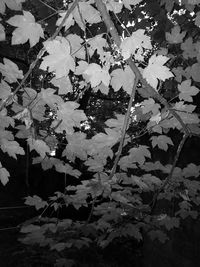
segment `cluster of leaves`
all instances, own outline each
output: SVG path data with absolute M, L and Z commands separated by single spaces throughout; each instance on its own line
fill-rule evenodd
M 194 178 L 199 177 L 200 167 L 190 163 L 183 169 L 176 166 L 181 151 L 188 137 L 200 134 L 199 119 L 193 99 L 199 92 L 198 86 L 200 81 L 200 40 L 189 35 L 173 18 L 174 10 L 191 14 L 191 18 L 198 31 L 200 14 L 196 10 L 198 1 L 185 0 L 181 2 L 174 0 L 165 0 L 157 1 L 159 5 L 172 19 L 174 25 L 165 35 L 166 40 L 163 46 L 154 45 L 150 34 L 143 29 L 132 29 L 127 37 L 119 36 L 110 14 L 117 18 L 126 9 L 129 13 L 147 2 L 141 0 L 103 1 L 99 0 L 77 1 L 68 5 L 68 9 L 55 12 L 57 17 L 55 33 L 49 39 L 45 39 L 45 28 L 36 20 L 31 11 L 22 10 L 22 5 L 26 0 L 3 0 L 0 4 L 0 11 L 3 19 L 7 9 L 15 10 L 16 14 L 0 24 L 0 39 L 3 43 L 6 39 L 5 25 L 13 26 L 11 42 L 13 46 L 28 43 L 33 50 L 36 45 L 42 44 L 42 48 L 26 74 L 10 59 L 4 57 L 0 65 L 1 80 L 0 89 L 0 149 L 17 160 L 17 155 L 25 155 L 25 151 L 20 145 L 20 139 L 25 139 L 30 151 L 35 150 L 39 156 L 33 159 L 33 164 L 40 164 L 44 170 L 54 168 L 58 172 L 73 176 L 77 179 L 81 176 L 81 171 L 78 167 L 77 161 L 85 166 L 91 175 L 89 179 L 80 180 L 78 185 L 67 185 L 64 193 L 58 192 L 46 202 L 36 196 L 27 197 L 26 204 L 34 206 L 38 209 L 44 209 L 42 216 L 47 209 L 52 207 L 56 210 L 63 206 L 86 207 L 90 210 L 87 222 L 74 222 L 70 219 L 57 222 L 53 219 L 47 221 L 41 216 L 37 221 L 23 227 L 21 232 L 27 235 L 22 241 L 27 244 L 48 245 L 59 252 L 72 247 L 88 246 L 94 241 L 103 248 L 116 238 L 123 236 L 132 236 L 139 241 L 143 238 L 139 229 L 144 228 L 153 239 L 158 239 L 163 242 L 168 239 L 165 231 L 179 226 L 179 220 L 188 216 L 195 218 L 199 215 L 194 209 L 194 205 L 200 205 L 199 197 L 200 185 Z M 104 97 L 122 93 L 131 100 L 123 113 L 116 113 L 102 122 L 103 131 L 87 131 L 93 118 L 90 114 L 90 109 L 84 110 L 80 108 L 80 101 L 88 91 Z M 170 146 L 175 146 L 170 133 L 176 130 L 183 136 L 180 144 L 176 144 L 177 150 L 173 164 L 164 166 L 160 161 L 153 162 L 151 158 L 152 150 L 156 147 L 167 152 Z M 49 73 L 50 79 L 47 87 L 36 90 L 28 78 L 36 67 L 45 73 Z M 167 213 L 153 212 L 157 202 L 163 199 L 170 201 L 175 199 L 179 204 L 172 217 Z M 161 95 L 167 81 L 172 81 L 177 93 L 168 101 Z M 64 137 L 65 143 L 61 158 L 55 158 L 52 154 L 59 142 L 58 138 L 60 134 Z M 9 180 L 9 171 L 0 164 L 0 181 L 5 186 Z M 89 37 L 90 27 L 97 29 L 102 27 L 103 20 L 108 30 Z M 140 134 L 147 134 L 149 141 L 148 145 L 136 141 Z M 36 131 L 36 126 L 49 121 L 48 127 Z M 144 125 L 140 133 L 132 131 L 134 125 Z M 151 201 L 145 202 L 145 196 L 152 197 Z M 181 58 L 181 65 L 172 64 Z M 44 2 L 47 6 L 49 1 Z

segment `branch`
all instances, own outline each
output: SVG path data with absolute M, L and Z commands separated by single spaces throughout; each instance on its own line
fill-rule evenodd
M 13 102 L 13 99 L 16 94 L 21 88 L 23 86 L 30 75 L 32 71 L 41 58 L 45 52 L 46 51 L 44 47 L 39 51 L 39 52 L 36 58 L 31 64 L 29 68 L 29 69 L 20 83 L 17 87 L 12 93 L 12 94 L 7 97 L 6 99 L 1 101 L 0 106 L 0 111 L 2 111 L 4 107 Z M 54 33 L 49 39 L 50 41 L 54 40 L 59 33 L 63 26 L 65 22 L 80 0 L 75 0 L 71 6 L 66 13 L 61 23 Z
M 174 111 L 168 103 L 165 98 L 164 98 L 157 92 L 155 90 L 152 86 L 150 86 L 144 78 L 136 65 L 130 57 L 130 58 L 126 60 L 127 64 L 128 64 L 135 75 L 135 82 L 132 91 L 131 95 L 127 112 L 125 118 L 122 133 L 121 139 L 119 147 L 112 171 L 111 170 L 110 179 L 115 173 L 116 169 L 122 150 L 125 135 L 129 120 L 130 113 L 130 109 L 132 105 L 132 102 L 134 98 L 137 85 L 138 81 L 142 83 L 145 88 L 145 89 L 153 98 L 157 99 L 160 103 L 164 105 L 167 110 L 178 120 L 182 127 L 187 138 L 190 134 L 190 133 L 187 127 L 184 123 L 180 116 Z M 96 6 L 99 11 L 101 14 L 103 20 L 106 25 L 108 31 L 111 35 L 115 43 L 118 47 L 120 50 L 121 40 L 115 26 L 110 17 L 106 7 L 102 0 L 95 0 Z
M 177 152 L 175 156 L 174 161 L 171 168 L 170 172 L 166 179 L 164 181 L 162 185 L 155 194 L 154 193 L 153 199 L 149 205 L 151 208 L 151 213 L 150 211 L 151 215 L 155 209 L 158 197 L 162 190 L 166 189 L 165 188 L 169 183 L 172 179 L 173 177 L 173 173 L 177 163 L 180 156 L 180 154 L 186 141 L 188 137 L 187 133 L 186 135 L 185 133 L 178 147 Z

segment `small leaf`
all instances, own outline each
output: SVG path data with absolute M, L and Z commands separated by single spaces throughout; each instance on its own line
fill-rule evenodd
M 50 153 L 51 152 L 49 146 L 42 140 L 36 139 L 38 140 L 32 139 L 34 138 L 30 138 L 27 140 L 30 148 L 30 151 L 35 150 L 36 150 L 39 155 L 43 158 L 47 157 L 46 156 L 46 153 Z
M 26 199 L 25 204 L 30 206 L 34 206 L 36 209 L 37 210 L 41 209 L 42 208 L 43 208 L 48 205 L 48 203 L 40 198 L 39 196 L 34 195 L 33 197 L 29 196 L 24 199 Z
M 9 82 L 7 83 L 12 83 L 17 82 L 17 79 L 21 79 L 23 78 L 23 74 L 22 70 L 19 70 L 18 66 L 13 62 L 10 60 L 6 58 L 3 59 L 4 64 L 0 63 L 0 71 L 5 78 L 5 81 Z
M 181 100 L 183 100 L 189 102 L 193 102 L 192 96 L 196 95 L 198 94 L 200 90 L 196 87 L 195 86 L 191 86 L 191 79 L 183 81 L 179 86 L 178 84 L 178 90 L 180 91 L 179 98 Z
M 169 239 L 165 233 L 163 231 L 159 230 L 152 230 L 148 233 L 150 236 L 150 237 L 153 241 L 157 239 L 162 243 L 164 243 Z
M 140 146 L 132 148 L 129 151 L 129 153 L 133 160 L 133 162 L 136 162 L 140 164 L 140 165 L 144 164 L 144 163 L 146 160 L 146 158 L 151 158 L 151 155 L 147 146 L 142 145 L 138 145 Z
M 16 155 L 18 154 L 23 155 L 25 155 L 24 149 L 21 147 L 20 146 L 18 142 L 14 141 L 10 141 L 4 138 L 0 140 L 0 145 L 3 152 L 7 152 L 9 155 L 10 156 L 16 159 L 17 159 Z
M 153 147 L 157 146 L 161 149 L 165 151 L 169 150 L 168 149 L 168 145 L 173 145 L 173 143 L 170 137 L 163 135 L 158 135 L 160 136 L 155 136 L 151 137 L 152 145 Z
M 179 25 L 176 25 L 172 28 L 171 33 L 166 32 L 166 39 L 169 43 L 174 44 L 182 43 L 184 36 L 185 38 L 186 32 L 182 32 L 181 34 L 181 29 Z
M 0 179 L 1 183 L 5 186 L 9 181 L 10 174 L 8 173 L 10 172 L 6 171 L 8 170 L 2 167 L 1 162 L 0 164 Z

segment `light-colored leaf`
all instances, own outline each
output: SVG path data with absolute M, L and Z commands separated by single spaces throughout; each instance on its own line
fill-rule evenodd
M 101 66 L 95 63 L 90 63 L 92 64 L 89 64 L 85 71 L 83 73 L 88 75 L 89 77 L 89 81 L 91 82 L 91 86 L 94 87 L 98 86 L 101 82 L 104 83 L 105 86 L 108 86 L 110 81 L 110 76 L 107 69 L 102 68 Z
M 17 79 L 22 79 L 23 77 L 23 73 L 21 69 L 20 71 L 18 67 L 15 63 L 10 60 L 6 58 L 4 58 L 3 61 L 4 64 L 0 63 L 0 71 L 5 78 L 3 79 L 9 83 L 17 82 Z
M 152 49 L 152 47 L 150 37 L 145 34 L 145 30 L 141 29 L 137 30 L 138 31 L 133 32 L 131 36 L 124 39 L 121 44 L 122 56 L 125 58 L 123 59 L 127 59 L 132 55 L 138 60 L 143 60 L 144 56 L 143 53 L 145 48 L 146 49 Z
M 38 140 L 32 139 L 34 138 L 29 138 L 27 141 L 29 145 L 30 151 L 34 150 L 42 157 L 40 158 L 44 158 L 46 157 L 46 153 L 50 153 L 50 149 L 48 145 L 42 140 L 36 139 Z
M 142 74 L 143 76 L 151 86 L 155 89 L 157 88 L 158 83 L 158 79 L 164 81 L 174 76 L 173 74 L 168 67 L 164 66 L 164 64 L 170 59 L 165 56 L 159 55 L 153 55 L 149 60 L 148 66 L 145 68 Z
M 181 100 L 183 100 L 189 102 L 193 102 L 192 96 L 194 96 L 199 93 L 200 90 L 196 87 L 195 86 L 191 86 L 191 79 L 183 81 L 179 86 L 178 84 L 178 90 L 180 91 L 179 98 Z
M 85 47 L 83 45 L 84 41 L 81 37 L 76 34 L 68 34 L 70 35 L 66 35 L 68 36 L 66 37 L 70 44 L 71 48 L 71 54 L 72 56 L 77 58 L 82 59 L 84 60 L 85 58 Z
M 57 132 L 62 132 L 65 130 L 68 135 L 69 133 L 69 135 L 74 133 L 74 127 L 76 127 L 80 128 L 81 124 L 81 121 L 83 121 L 87 119 L 87 118 L 83 110 L 78 110 L 79 104 L 75 102 L 71 101 L 68 101 L 64 103 L 59 105 L 58 106 L 57 119 L 58 121 L 55 120 L 52 124 L 52 127 L 55 127 L 60 120 L 61 122 L 55 130 Z
M 34 16 L 29 12 L 27 11 L 23 11 L 23 15 L 15 15 L 6 22 L 13 26 L 18 28 L 14 30 L 12 34 L 12 45 L 23 44 L 27 42 L 29 39 L 30 47 L 32 47 L 39 42 L 40 37 L 44 39 L 44 35 L 43 30 L 40 24 L 36 23 L 35 20 Z
M 114 90 L 114 91 L 118 91 L 122 86 L 124 90 L 125 91 L 129 94 L 131 94 L 134 83 L 135 77 L 134 73 L 132 71 L 129 66 L 125 66 L 125 68 L 124 70 L 120 68 L 113 70 L 111 74 L 111 83 L 110 83 Z
M 9 181 L 10 174 L 9 173 L 7 170 L 8 169 L 3 168 L 1 164 L 1 161 L 0 163 L 0 179 L 1 183 L 5 186 Z
M 136 162 L 140 164 L 140 165 L 144 164 L 144 163 L 146 160 L 146 158 L 151 158 L 151 155 L 149 150 L 147 146 L 141 145 L 137 146 L 139 147 L 134 147 L 129 150 L 129 153 L 131 157 L 133 162 Z
M 4 138 L 0 140 L 0 145 L 1 149 L 3 152 L 7 152 L 9 155 L 9 156 L 14 158 L 17 159 L 17 154 L 22 155 L 26 154 L 25 153 L 23 148 L 21 147 L 20 146 L 18 142 L 14 141 L 10 141 Z
M 25 0 L 1 0 L 0 3 L 0 13 L 4 14 L 6 9 L 6 6 L 12 10 L 21 10 L 22 6 L 21 3 L 25 2 Z
M 4 100 L 5 99 L 11 94 L 11 89 L 9 85 L 2 79 L 0 85 L 0 99 Z
M 75 64 L 74 60 L 70 54 L 70 44 L 65 38 L 57 36 L 53 41 L 48 41 L 44 42 L 44 46 L 49 54 L 48 56 L 43 57 L 43 61 L 40 66 L 41 69 L 45 70 L 48 68 L 50 72 L 56 71 L 55 72 L 57 80 L 58 79 L 64 76 L 68 76 L 69 70 L 75 71 Z
M 65 21 L 63 27 L 65 27 L 65 31 L 69 28 L 74 25 L 75 21 L 74 23 L 73 15 L 71 13 Z M 61 12 L 63 13 L 59 13 L 60 19 L 59 17 L 56 23 L 57 26 L 59 26 L 62 22 L 67 12 Z
M 141 2 L 143 1 L 141 0 L 122 0 L 124 6 L 131 11 L 132 11 L 131 5 L 135 6 L 136 5 L 140 3 Z
M 59 88 L 58 93 L 59 95 L 66 94 L 73 91 L 71 82 L 68 76 L 67 77 L 63 76 L 62 78 L 57 79 L 54 77 L 51 81 L 52 84 Z

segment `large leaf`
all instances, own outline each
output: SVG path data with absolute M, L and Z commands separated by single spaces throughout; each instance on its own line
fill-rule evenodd
M 89 77 L 89 81 L 91 82 L 91 86 L 94 87 L 95 87 L 101 83 L 101 82 L 104 83 L 105 86 L 108 86 L 110 81 L 110 76 L 107 69 L 101 68 L 101 66 L 95 63 L 90 63 L 84 72 L 85 75 L 86 73 Z
M 17 154 L 24 155 L 25 153 L 23 148 L 21 147 L 20 146 L 18 142 L 14 141 L 10 141 L 4 138 L 0 140 L 0 145 L 1 149 L 3 152 L 7 152 L 9 155 L 9 156 L 14 158 L 17 159 Z
M 144 49 L 152 49 L 151 41 L 149 36 L 145 35 L 145 30 L 141 29 L 137 30 L 138 31 L 133 32 L 131 36 L 124 39 L 121 44 L 122 56 L 125 58 L 123 59 L 127 59 L 132 55 L 138 60 L 143 60 L 144 56 Z
M 148 66 L 144 69 L 143 74 L 143 76 L 152 87 L 156 89 L 158 84 L 158 79 L 164 81 L 174 76 L 172 72 L 170 71 L 168 67 L 164 66 L 165 63 L 170 59 L 165 56 L 159 55 L 153 55 L 149 60 Z
M 51 126 L 56 128 L 55 131 L 58 132 L 62 132 L 65 130 L 67 134 L 73 134 L 74 132 L 74 127 L 80 127 L 81 125 L 81 121 L 83 121 L 87 119 L 86 115 L 85 114 L 82 110 L 78 110 L 79 104 L 75 102 L 69 101 L 68 102 L 58 105 L 57 120 L 59 121 L 54 121 Z M 58 127 L 55 126 L 59 125 L 58 126 Z
M 32 47 L 37 43 L 39 42 L 40 37 L 44 39 L 44 35 L 43 30 L 40 24 L 36 23 L 35 20 L 34 16 L 29 12 L 27 11 L 23 11 L 23 15 L 16 15 L 8 20 L 7 23 L 8 23 L 13 26 L 17 27 L 12 34 L 12 45 L 20 44 L 24 44 L 25 43 L 29 40 L 30 46 Z
M 75 63 L 73 58 L 70 54 L 70 45 L 68 41 L 65 38 L 61 37 L 57 37 L 56 39 L 52 41 L 48 41 L 44 42 L 44 46 L 49 54 L 48 56 L 43 57 L 43 61 L 40 66 L 41 69 L 45 70 L 49 69 L 50 73 L 51 72 L 55 71 L 56 77 L 58 79 L 64 76 L 68 76 L 69 70 L 75 71 Z

